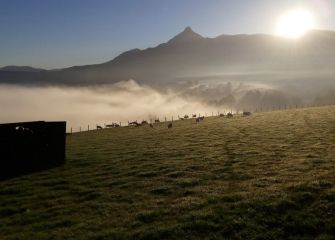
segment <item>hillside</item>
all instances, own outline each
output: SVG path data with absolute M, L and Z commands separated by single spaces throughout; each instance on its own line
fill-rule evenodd
M 333 239 L 335 232 L 335 170 L 334 166 L 335 152 L 335 107 L 322 107 L 264 113 L 256 113 L 249 117 L 238 116 L 233 119 L 211 117 L 196 125 L 195 120 L 175 121 L 172 129 L 167 129 L 166 123 L 156 124 L 154 129 L 147 127 L 133 128 L 129 127 L 79 133 L 67 137 L 67 164 L 62 167 L 0 182 L 0 225 L 1 239 L 224 239 Z
M 13 72 L 38 72 L 45 71 L 44 69 L 32 68 L 34 67 L 26 66 L 7 66 L 0 68 L 0 71 Z
M 260 34 L 250 35 L 223 35 L 213 38 L 205 38 L 195 32 L 188 26 L 185 30 L 166 42 L 154 47 L 141 50 L 135 49 L 125 52 L 111 61 L 100 64 L 73 67 L 49 71 L 30 72 L 14 71 L 0 71 L 0 83 L 31 84 L 90 85 L 112 83 L 132 79 L 142 83 L 157 85 L 170 84 L 183 79 L 205 78 L 206 79 L 219 76 L 220 80 L 243 79 L 258 79 L 266 77 L 266 81 L 281 80 L 326 80 L 333 79 L 335 57 L 335 33 L 331 31 L 324 31 L 318 30 L 312 31 L 299 40 L 290 40 L 271 35 Z

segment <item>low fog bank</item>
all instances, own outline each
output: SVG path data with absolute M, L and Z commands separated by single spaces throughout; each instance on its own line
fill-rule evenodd
M 297 72 L 265 72 L 237 73 L 213 76 L 207 76 L 192 78 L 179 79 L 180 81 L 174 89 L 180 92 L 184 97 L 201 99 L 201 101 L 213 106 L 226 107 L 242 110 L 255 111 L 260 109 L 265 110 L 269 110 L 286 107 L 314 105 L 335 104 L 335 84 L 333 72 L 314 72 L 299 71 Z
M 63 88 L 59 87 L 24 87 L 4 85 L 0 85 L 0 107 L 1 111 L 0 118 L 0 123 L 13 122 L 47 120 L 53 121 L 62 120 L 67 121 L 67 129 L 73 128 L 73 131 L 78 131 L 80 126 L 85 131 L 89 124 L 91 129 L 96 127 L 96 124 L 100 125 L 109 124 L 115 122 L 122 122 L 122 126 L 129 121 L 137 121 L 148 120 L 157 118 L 164 119 L 165 115 L 169 121 L 173 115 L 175 120 L 178 115 L 191 114 L 193 113 L 208 114 L 219 109 L 208 105 L 198 100 L 186 99 L 170 91 L 167 91 L 163 93 L 146 86 L 141 86 L 131 80 L 107 86 L 85 87 L 76 88 L 72 87 Z
M 240 110 L 252 111 L 261 110 L 270 110 L 279 108 L 300 106 L 310 104 L 335 104 L 335 86 L 320 85 L 316 88 L 309 84 L 307 88 L 303 83 L 287 84 L 265 84 L 261 82 L 245 82 L 229 81 L 221 83 L 191 82 L 184 82 L 159 90 L 148 86 L 140 85 L 133 80 L 129 80 L 110 85 L 105 85 L 86 87 L 27 87 L 8 85 L 0 85 L 0 106 L 1 110 L 0 123 L 12 122 L 46 120 L 54 121 L 61 120 L 67 121 L 68 132 L 72 126 L 73 131 L 79 131 L 79 126 L 85 131 L 90 124 L 90 129 L 95 128 L 97 124 L 102 126 L 116 122 L 125 125 L 129 121 L 153 120 L 157 118 L 162 120 L 180 117 L 193 114 L 209 115 L 213 113 Z

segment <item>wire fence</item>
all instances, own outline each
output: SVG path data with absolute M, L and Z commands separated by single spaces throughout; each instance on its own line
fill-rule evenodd
M 121 127 L 138 126 L 150 124 L 179 121 L 190 119 L 196 119 L 200 117 L 223 117 L 230 113 L 234 115 L 238 114 L 249 113 L 254 113 L 271 112 L 284 110 L 295 109 L 300 109 L 317 107 L 334 106 L 327 104 L 296 104 L 292 105 L 284 104 L 283 105 L 271 106 L 262 106 L 249 108 L 245 108 L 242 110 L 236 109 L 224 110 L 220 111 L 202 112 L 198 113 L 186 114 L 181 115 L 179 114 L 168 116 L 159 116 L 151 117 L 147 119 L 139 119 L 124 121 L 105 123 L 101 124 L 101 123 L 93 125 L 88 124 L 84 127 L 82 126 L 76 127 L 70 127 L 67 131 L 68 134 L 83 132 L 100 130 L 104 129 Z

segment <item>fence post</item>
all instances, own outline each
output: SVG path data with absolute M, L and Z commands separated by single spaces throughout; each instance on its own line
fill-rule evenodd
M 71 136 L 72 134 L 72 126 L 71 128 Z
M 81 125 L 80 127 L 80 133 L 81 131 Z

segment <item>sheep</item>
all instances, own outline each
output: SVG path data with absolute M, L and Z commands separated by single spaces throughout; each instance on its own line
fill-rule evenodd
M 200 123 L 199 122 L 204 120 L 205 117 L 203 116 L 201 117 L 197 117 L 196 119 L 196 123 Z
M 103 128 L 101 126 L 97 125 L 96 128 L 98 130 L 102 130 Z
M 120 127 L 120 124 L 116 123 L 111 123 L 113 124 L 106 124 L 106 128 L 109 128 Z
M 128 125 L 130 126 L 134 126 L 138 124 L 137 121 L 132 121 L 134 122 L 129 122 Z
M 251 114 L 251 112 L 244 111 L 243 114 L 243 116 L 250 116 Z
M 228 113 L 227 116 L 227 118 L 233 118 L 233 114 L 232 113 Z
M 129 126 L 134 126 L 138 127 L 142 125 L 143 124 L 141 124 L 136 121 L 132 122 L 131 123 L 130 121 Z

